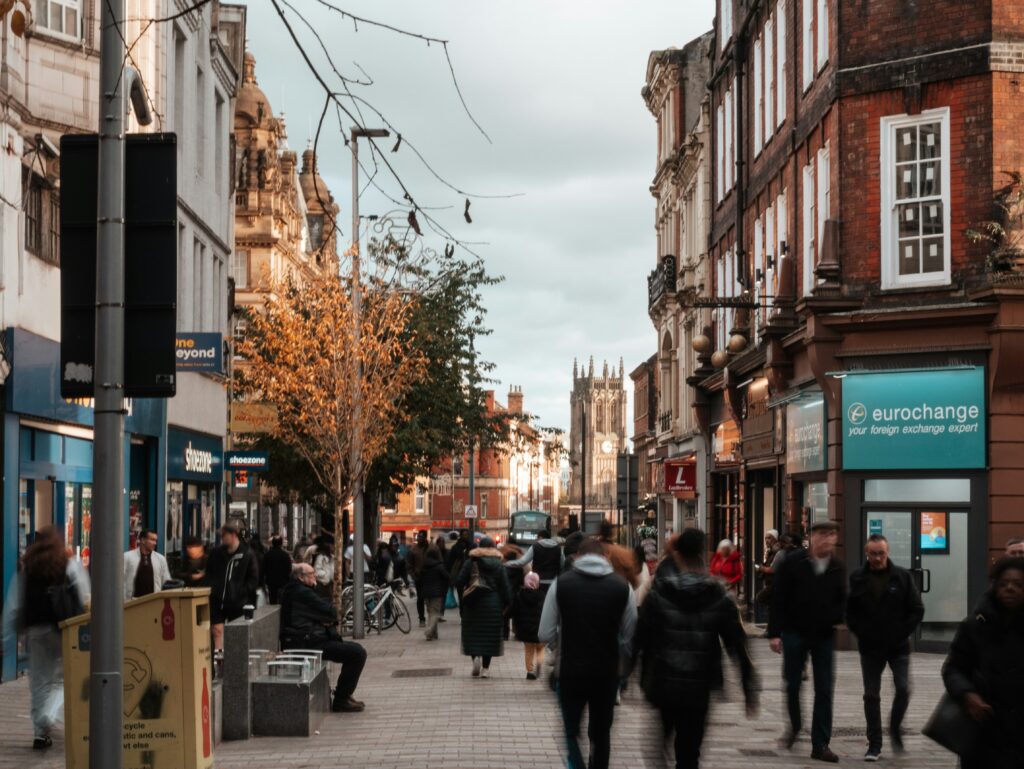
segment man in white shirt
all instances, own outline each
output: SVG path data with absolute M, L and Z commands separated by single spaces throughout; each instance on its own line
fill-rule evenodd
M 348 545 L 344 552 L 344 558 L 346 562 L 346 574 L 351 575 L 353 571 L 353 556 L 354 544 L 353 546 L 354 537 L 350 535 Z M 369 574 L 370 570 L 370 563 L 373 557 L 372 552 L 368 545 L 364 542 L 363 547 L 364 557 L 364 574 Z
M 124 600 L 141 597 L 161 590 L 164 583 L 172 578 L 165 557 L 156 550 L 158 539 L 156 532 L 149 529 L 143 529 L 139 535 L 137 549 L 124 553 Z

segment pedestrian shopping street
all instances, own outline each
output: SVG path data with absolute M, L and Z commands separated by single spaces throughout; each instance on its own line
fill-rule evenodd
M 460 655 L 458 612 L 449 612 L 437 642 L 426 642 L 416 624 L 414 602 L 408 602 L 414 625 L 411 635 L 402 635 L 394 628 L 365 639 L 369 657 L 356 697 L 366 702 L 365 713 L 327 715 L 317 736 L 310 738 L 259 738 L 217 745 L 216 769 L 318 769 L 354 767 L 361 769 L 555 769 L 564 766 L 559 717 L 554 696 L 544 681 L 526 681 L 520 644 L 514 641 L 505 645 L 505 655 L 492 663 L 490 679 L 471 679 L 468 659 Z M 738 686 L 728 687 L 726 700 L 714 703 L 701 764 L 707 769 L 824 766 L 809 759 L 810 743 L 803 738 L 791 753 L 776 746 L 784 721 L 779 658 L 769 651 L 767 639 L 750 638 L 750 647 L 763 680 L 761 715 L 756 721 L 746 721 Z M 905 725 L 907 754 L 893 758 L 885 745 L 883 764 L 911 769 L 953 769 L 955 758 L 918 733 L 941 692 L 941 655 L 916 654 L 913 661 L 914 694 Z M 62 732 L 55 733 L 53 749 L 43 754 L 31 750 L 32 735 L 27 680 L 3 684 L 0 702 L 0 769 L 55 769 L 64 765 Z M 659 726 L 655 715 L 646 707 L 636 685 L 632 683 L 616 713 L 611 766 L 619 768 L 658 767 Z M 842 758 L 841 766 L 862 766 L 865 747 L 859 664 L 854 651 L 837 654 L 836 714 L 832 747 Z M 805 684 L 805 722 L 810 723 L 810 684 Z M 891 700 L 891 687 L 883 687 L 883 713 Z

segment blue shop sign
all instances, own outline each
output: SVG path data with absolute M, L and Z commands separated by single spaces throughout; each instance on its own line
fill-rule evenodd
M 226 453 L 225 458 L 225 465 L 228 470 L 247 470 L 251 472 L 266 472 L 269 468 L 269 456 L 267 451 L 231 451 Z
M 223 478 L 223 450 L 221 438 L 188 431 L 168 428 L 167 479 L 201 481 L 220 483 Z
M 66 400 L 60 394 L 60 344 L 17 327 L 6 330 L 8 347 L 11 351 L 12 371 L 7 381 L 7 410 L 13 413 L 91 427 L 94 422 L 94 404 L 90 398 Z M 127 412 L 125 426 L 127 432 L 138 435 L 160 436 L 164 425 L 166 404 L 164 399 L 133 399 L 126 402 Z
M 223 369 L 223 350 L 222 337 L 220 333 L 181 332 L 176 334 L 176 368 L 180 371 L 221 373 Z
M 842 379 L 843 401 L 843 468 L 848 470 L 929 469 L 967 469 L 984 468 L 986 460 L 986 421 L 984 368 L 962 368 L 886 373 L 850 373 Z

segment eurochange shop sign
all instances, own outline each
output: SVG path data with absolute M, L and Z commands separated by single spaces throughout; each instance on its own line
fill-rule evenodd
M 887 373 L 849 374 L 842 378 L 843 406 L 843 467 L 848 470 L 949 469 L 984 468 L 986 459 L 985 381 L 983 367 Z

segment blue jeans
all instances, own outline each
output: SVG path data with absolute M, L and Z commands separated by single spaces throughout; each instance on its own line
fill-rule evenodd
M 813 670 L 814 700 L 811 735 L 812 747 L 817 750 L 828 746 L 831 738 L 833 714 L 834 668 L 834 639 L 831 635 L 821 639 L 810 639 L 793 632 L 783 632 L 782 638 L 788 712 L 793 733 L 797 733 L 803 728 L 799 697 L 804 667 L 809 655 Z

